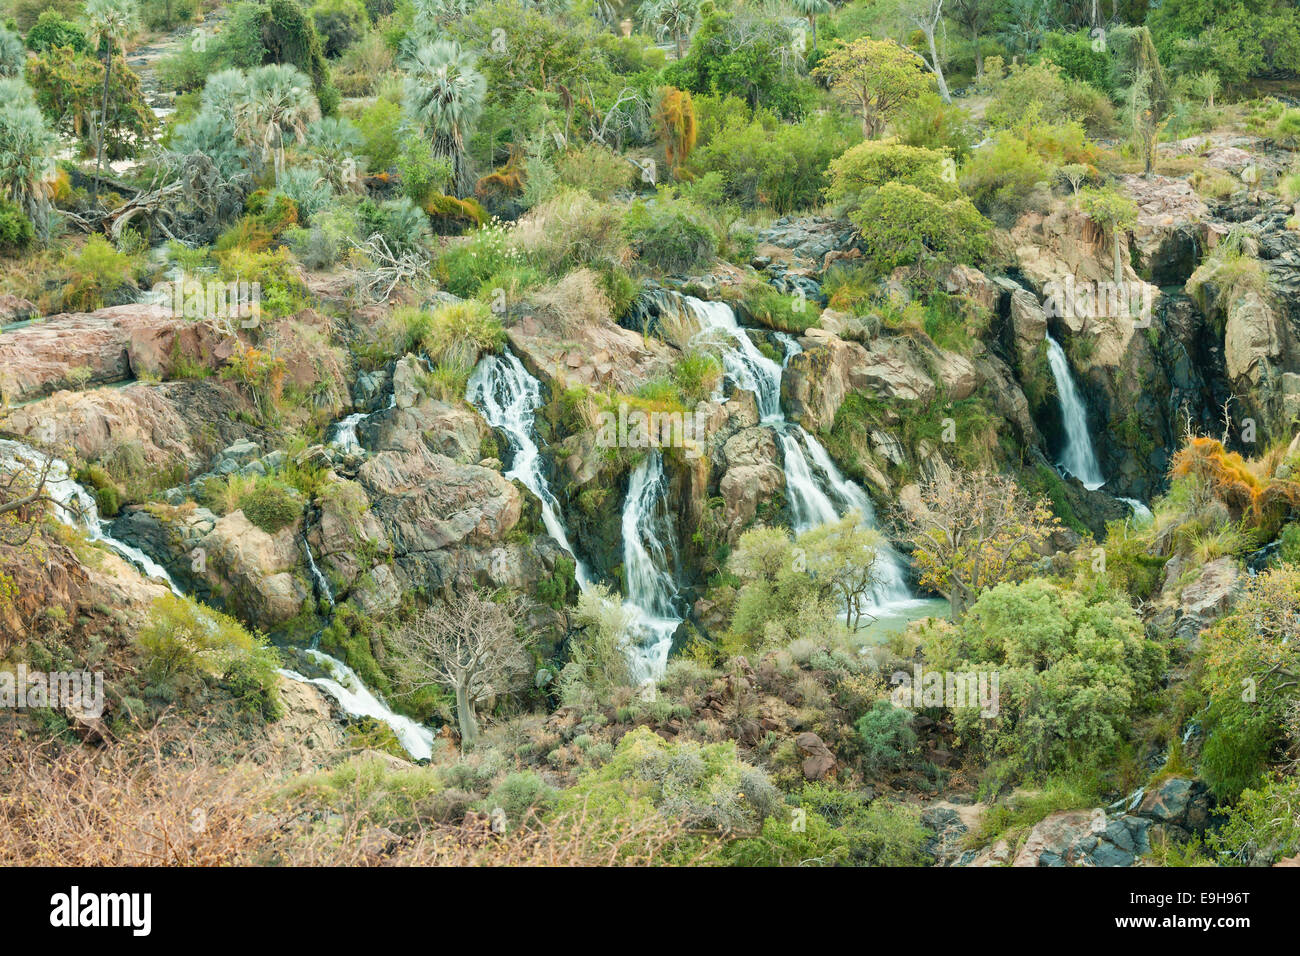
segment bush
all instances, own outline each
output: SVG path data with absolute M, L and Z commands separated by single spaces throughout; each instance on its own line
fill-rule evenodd
M 432 315 L 421 339 L 422 347 L 431 360 L 438 364 L 447 363 L 472 368 L 481 353 L 497 353 L 505 346 L 505 335 L 500 320 L 485 303 L 476 299 L 442 305 Z
M 397 199 L 385 201 L 377 205 L 368 200 L 363 201 L 358 208 L 358 216 L 362 235 L 366 237 L 376 234 L 381 235 L 395 254 L 426 254 L 431 240 L 431 231 L 426 213 L 406 196 Z
M 887 700 L 880 700 L 875 702 L 870 710 L 859 719 L 855 725 L 863 752 L 864 765 L 868 771 L 875 772 L 886 769 L 897 769 L 901 767 L 905 756 L 915 748 L 917 741 L 916 735 L 911 726 L 913 714 L 908 710 L 897 707 Z
M 262 637 L 252 634 L 232 618 L 207 608 L 188 598 L 167 595 L 155 601 L 151 608 L 148 622 L 138 635 L 137 642 L 145 658 L 145 669 L 152 679 L 167 682 L 183 676 L 200 677 L 237 678 L 237 690 L 242 693 L 249 708 L 269 720 L 278 718 L 277 672 L 278 658 Z
M 682 204 L 638 201 L 630 209 L 623 223 L 623 234 L 640 261 L 656 271 L 667 273 L 687 273 L 694 269 L 705 267 L 713 258 L 717 245 L 717 236 Z
M 329 58 L 338 58 L 349 47 L 362 37 L 366 30 L 368 19 L 364 6 L 357 0 L 319 0 L 310 8 L 310 14 L 317 32 L 320 36 L 324 55 Z
M 136 290 L 134 275 L 136 264 L 132 257 L 118 251 L 104 236 L 96 234 L 90 237 L 80 251 L 66 253 L 61 267 L 68 278 L 61 292 L 61 307 L 66 311 L 92 311 L 111 304 L 121 304 L 133 300 Z
M 367 158 L 369 172 L 382 173 L 395 166 L 402 142 L 399 132 L 403 119 L 401 105 L 385 99 L 379 99 L 355 116 L 355 125 L 362 133 L 364 154 Z
M 826 170 L 830 161 L 861 136 L 853 124 L 835 114 L 818 115 L 794 124 L 782 123 L 773 115 L 760 110 L 751 118 L 744 113 L 726 115 L 723 123 L 692 156 L 689 166 L 699 174 L 721 174 L 724 198 L 747 208 L 765 207 L 781 214 L 817 206 L 826 184 Z
M 25 249 L 31 242 L 34 237 L 34 229 L 31 221 L 18 205 L 7 199 L 0 196 L 0 252 L 9 253 Z
M 1074 593 L 1040 578 L 1017 584 L 1003 583 L 981 595 L 958 627 L 943 626 L 928 637 L 925 649 L 928 666 L 934 670 L 998 673 L 997 713 L 990 718 L 974 705 L 953 710 L 958 734 L 991 756 L 1004 757 L 1019 771 L 1051 771 L 1074 761 L 1100 764 L 1118 751 L 1135 716 L 1147 705 L 1165 670 L 1165 649 L 1144 637 L 1142 626 L 1126 600 Z
M 1022 139 L 1008 131 L 998 131 L 992 143 L 976 151 L 962 168 L 961 181 L 978 210 L 1003 227 L 1010 227 L 1021 214 L 1046 197 L 1046 184 L 1051 178 L 1052 170 Z
M 490 813 L 497 808 L 504 810 L 508 820 L 515 824 L 524 822 L 529 812 L 543 812 L 553 807 L 557 800 L 558 792 L 552 786 L 548 786 L 535 771 L 523 771 L 507 775 L 494 789 L 483 803 L 484 810 Z
M 25 42 L 28 48 L 37 53 L 42 53 L 52 48 L 65 47 L 79 53 L 89 52 L 89 45 L 84 32 L 76 23 L 63 17 L 54 9 L 45 9 L 27 34 Z
M 260 480 L 239 499 L 239 508 L 250 522 L 269 534 L 273 534 L 295 523 L 302 516 L 303 504 L 301 497 L 296 490 L 273 478 L 266 478 Z
M 968 111 L 964 107 L 944 103 L 936 94 L 928 92 L 902 109 L 892 122 L 899 141 L 905 145 L 939 151 L 959 162 L 966 158 L 979 137 Z
M 932 194 L 908 185 L 889 183 L 879 189 L 855 211 L 850 213 L 850 219 L 859 229 L 869 257 L 874 257 L 883 269 L 916 263 L 929 253 L 956 262 L 974 263 L 982 259 L 988 248 L 989 224 L 968 200 L 963 198 L 944 201 Z
M 607 148 L 594 144 L 589 144 L 577 149 L 570 149 L 554 157 L 553 162 L 559 183 L 564 186 L 584 190 L 598 200 L 608 200 L 616 193 L 632 189 L 638 174 L 626 159 Z

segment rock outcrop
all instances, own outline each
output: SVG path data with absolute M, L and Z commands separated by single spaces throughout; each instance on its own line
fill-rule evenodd
M 7 332 L 0 342 L 0 393 L 10 402 L 23 401 L 76 385 L 112 383 L 142 377 L 158 379 L 173 377 L 180 362 L 205 363 L 212 367 L 225 361 L 234 351 L 233 339 L 210 324 L 175 317 L 168 306 L 135 304 L 105 308 L 92 313 L 65 313 Z

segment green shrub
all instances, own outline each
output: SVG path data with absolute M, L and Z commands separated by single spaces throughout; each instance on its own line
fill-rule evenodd
M 103 236 L 98 234 L 90 237 L 79 252 L 69 251 L 63 258 L 62 268 L 67 278 L 61 294 L 61 307 L 67 311 L 92 311 L 111 304 L 121 304 L 132 299 L 136 289 L 134 277 L 136 263 L 131 257 L 120 252 Z
M 137 636 L 137 643 L 145 659 L 145 670 L 155 681 L 168 682 L 181 676 L 226 678 L 250 709 L 269 720 L 278 718 L 278 658 L 262 637 L 250 633 L 237 621 L 187 598 L 167 594 L 152 605 L 147 623 Z
M 34 237 L 34 229 L 31 221 L 21 209 L 10 200 L 0 197 L 0 252 L 9 253 L 25 249 L 31 242 Z
M 874 702 L 871 709 L 860 718 L 855 725 L 863 752 L 864 765 L 870 771 L 875 772 L 886 769 L 896 769 L 901 768 L 904 758 L 916 747 L 917 737 L 911 726 L 913 714 L 908 710 L 895 706 L 887 699 Z
M 706 266 L 712 259 L 717 247 L 717 237 L 699 218 L 681 204 L 638 201 L 630 209 L 623 224 L 623 235 L 642 263 L 657 271 L 673 274 L 686 273 Z
M 504 810 L 509 821 L 515 824 L 524 822 L 529 812 L 542 813 L 554 806 L 558 795 L 555 789 L 544 782 L 535 771 L 522 771 L 507 775 L 494 789 L 483 803 L 483 808 L 489 813 L 498 808 Z
M 250 522 L 269 534 L 273 534 L 297 521 L 302 513 L 303 503 L 297 491 L 273 478 L 259 480 L 239 501 L 239 507 Z
M 958 734 L 994 758 L 1003 758 L 1021 771 L 1052 771 L 1073 763 L 1101 763 L 1119 751 L 1134 718 L 1146 707 L 1167 666 L 1165 648 L 1145 638 L 1142 626 L 1126 600 L 1096 595 L 1080 595 L 1043 579 L 1033 578 L 1019 584 L 1004 583 L 982 594 L 958 626 L 939 627 L 926 640 L 927 665 L 934 670 L 997 673 L 997 713 L 990 718 L 973 704 L 953 710 Z
M 992 142 L 974 153 L 962 168 L 961 182 L 979 211 L 1000 225 L 1010 227 L 1023 212 L 1031 208 L 1037 195 L 1040 199 L 1045 196 L 1045 188 L 1052 175 L 1052 170 L 1036 152 L 1032 152 L 1024 140 L 1009 131 L 999 131 Z
M 321 40 L 323 52 L 327 58 L 337 58 L 365 33 L 368 21 L 366 10 L 359 0 L 319 0 L 310 8 L 310 15 Z

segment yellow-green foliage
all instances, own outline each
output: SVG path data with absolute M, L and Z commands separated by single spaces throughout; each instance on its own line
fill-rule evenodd
M 134 293 L 137 262 L 130 256 L 118 251 L 102 235 L 94 235 L 87 240 L 81 250 L 64 254 L 62 269 L 67 278 L 61 293 L 61 308 L 68 311 L 91 311 L 126 300 Z
M 435 768 L 394 766 L 393 762 L 372 754 L 360 754 L 329 770 L 296 778 L 285 789 L 285 796 L 353 817 L 388 826 L 412 827 L 436 821 L 438 807 L 437 796 L 444 788 Z
M 584 809 L 594 827 L 616 827 L 658 812 L 690 828 L 726 834 L 756 830 L 765 818 L 780 810 L 781 797 L 764 772 L 740 760 L 734 742 L 705 745 L 689 742 L 669 744 L 646 727 L 640 727 L 622 737 L 611 760 L 601 768 L 584 772 L 574 787 L 560 795 L 559 810 Z
M 431 320 L 421 339 L 421 345 L 430 359 L 437 364 L 447 364 L 459 367 L 472 367 L 481 353 L 497 353 L 505 346 L 505 333 L 500 321 L 487 304 L 476 299 L 442 305 L 432 313 Z
M 272 720 L 278 715 L 277 674 L 278 658 L 262 637 L 249 632 L 236 620 L 185 597 L 167 595 L 153 602 L 148 622 L 137 636 L 137 643 L 145 659 L 145 669 L 153 679 L 165 682 L 185 677 L 219 678 L 243 698 L 250 709 Z

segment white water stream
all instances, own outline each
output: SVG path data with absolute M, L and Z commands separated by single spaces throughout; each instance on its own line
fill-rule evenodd
M 1089 490 L 1099 489 L 1105 482 L 1092 442 L 1088 428 L 1086 407 L 1074 379 L 1064 350 L 1049 332 L 1047 336 L 1049 365 L 1055 382 L 1061 410 L 1066 441 L 1059 464 L 1062 469 L 1078 479 Z
M 535 413 L 542 404 L 541 385 L 524 367 L 518 358 L 508 350 L 499 355 L 489 355 L 480 360 L 468 382 L 467 400 L 479 410 L 490 425 L 504 432 L 511 446 L 512 464 L 505 477 L 520 480 L 541 502 L 543 522 L 550 536 L 571 555 L 575 562 L 575 578 L 584 591 L 590 582 L 587 570 L 570 543 L 558 504 L 543 472 L 543 461 L 533 433 Z
M 105 532 L 94 497 L 72 478 L 67 464 L 58 458 L 51 460 L 45 483 L 45 494 L 51 499 L 55 518 L 69 526 L 82 530 L 90 541 L 103 543 L 141 570 L 146 576 L 162 581 L 178 596 L 185 595 L 163 567 L 140 549 L 119 540 Z M 406 750 L 416 759 L 428 758 L 432 752 L 433 732 L 393 712 L 365 687 L 355 673 L 340 661 L 316 650 L 308 650 L 330 673 L 330 678 L 309 679 L 291 670 L 280 670 L 285 677 L 319 686 L 337 699 L 344 711 L 353 716 L 374 717 L 390 726 Z M 0 438 L 0 470 L 22 469 L 35 480 L 41 473 L 47 457 L 24 443 Z M 310 569 L 329 600 L 333 600 L 326 580 L 317 567 L 308 545 L 307 552 Z

